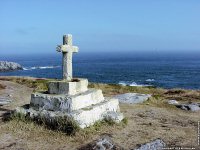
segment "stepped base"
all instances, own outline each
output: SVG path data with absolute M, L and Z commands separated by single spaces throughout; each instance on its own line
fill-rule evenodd
M 19 106 L 16 110 L 17 113 L 21 113 L 25 115 L 29 115 L 31 118 L 44 117 L 49 120 L 59 117 L 61 117 L 66 116 L 71 118 L 81 127 L 79 128 L 84 128 L 94 124 L 96 121 L 100 121 L 104 119 L 111 119 L 116 122 L 118 123 L 124 118 L 122 113 L 119 112 L 119 103 L 117 99 L 107 99 L 97 104 L 90 106 L 77 110 L 68 113 L 61 111 L 49 111 L 44 109 L 42 110 L 36 110 L 32 108 L 27 109 L 20 107 Z
M 72 112 L 73 110 L 77 110 L 85 107 L 99 103 L 105 100 L 104 99 L 104 98 L 101 90 L 94 89 L 90 89 L 80 94 L 72 95 L 63 95 L 65 94 L 59 95 L 48 94 L 38 93 L 34 93 L 31 95 L 31 99 L 30 106 L 37 110 L 42 110 L 55 111 L 64 111 L 68 113 Z

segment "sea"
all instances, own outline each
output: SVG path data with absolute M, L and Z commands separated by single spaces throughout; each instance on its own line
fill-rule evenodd
M 192 89 L 200 89 L 200 53 L 161 53 L 153 52 L 145 53 L 140 52 L 136 53 L 132 52 L 100 52 L 96 53 L 92 52 L 85 53 L 78 53 L 73 55 L 73 77 L 88 78 L 89 82 L 102 83 L 106 83 L 119 84 L 125 86 L 149 86 L 165 88 L 169 89 L 173 88 Z M 23 70 L 8 72 L 0 73 L 0 76 L 28 76 L 42 78 L 47 78 L 62 79 L 62 58 L 61 54 L 56 52 L 53 54 L 38 54 L 16 55 L 1 55 L 0 60 L 7 61 L 17 62 L 23 66 Z

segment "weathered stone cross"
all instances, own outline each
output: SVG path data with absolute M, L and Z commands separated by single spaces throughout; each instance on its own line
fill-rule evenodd
M 72 35 L 70 34 L 68 34 L 63 36 L 63 45 L 58 45 L 57 48 L 56 48 L 58 52 L 62 52 L 63 56 L 62 68 L 63 76 L 63 80 L 71 81 L 73 77 L 72 76 L 72 54 L 78 52 L 78 48 L 77 46 L 73 46 L 72 43 Z

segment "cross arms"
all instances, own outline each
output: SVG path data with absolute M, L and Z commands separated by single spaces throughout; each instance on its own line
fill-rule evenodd
M 77 46 L 65 45 L 58 45 L 56 49 L 58 52 L 62 52 L 66 53 L 64 52 L 69 53 L 67 52 L 77 53 L 78 51 L 78 47 Z

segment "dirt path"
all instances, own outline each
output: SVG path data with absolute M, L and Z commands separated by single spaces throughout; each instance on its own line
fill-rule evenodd
M 0 79 L 0 84 L 6 87 L 4 88 L 6 89 L 1 89 L 0 92 L 0 98 L 3 100 L 11 100 L 11 103 L 10 103 L 6 105 L 0 106 L 0 127 L 6 126 L 6 122 L 5 124 L 2 120 L 7 114 L 18 106 L 21 106 L 30 102 L 30 95 L 32 91 L 32 89 L 27 87 L 13 82 L 7 81 L 1 81 Z M 0 134 L 0 149 L 16 149 L 20 148 L 19 144 L 21 139 L 15 138 L 12 133 L 2 133 L 4 134 Z M 2 130 L 1 133 L 3 132 Z
M 10 111 L 14 109 L 18 106 L 20 106 L 26 104 L 30 102 L 30 95 L 32 91 L 32 89 L 27 87 L 13 82 L 7 81 L 1 81 L 0 79 L 0 84 L 6 87 L 5 88 L 5 89 L 0 90 L 0 98 L 8 100 L 11 100 L 11 103 L 6 105 L 0 106 L 0 119 L 2 119 L 3 115 L 4 114 L 9 111 Z

